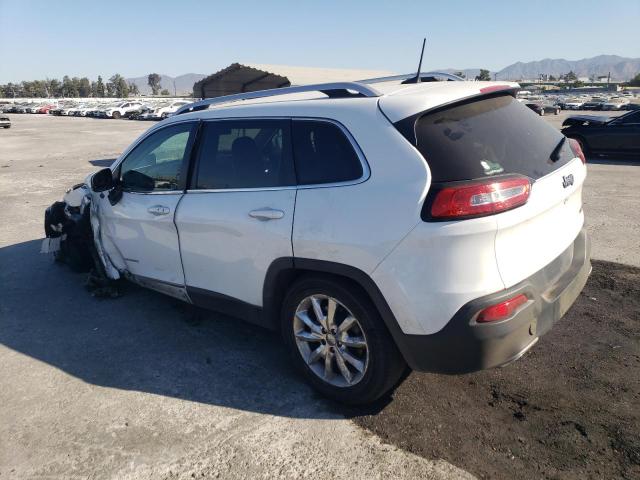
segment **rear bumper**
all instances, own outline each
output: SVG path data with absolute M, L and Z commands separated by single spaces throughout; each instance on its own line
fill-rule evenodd
M 409 366 L 415 370 L 442 373 L 465 373 L 503 365 L 519 358 L 566 313 L 581 292 L 591 271 L 589 240 L 584 227 L 572 244 L 558 257 L 548 265 L 525 280 L 506 290 L 476 299 L 464 305 L 443 329 L 432 335 L 393 335 Z M 477 323 L 475 319 L 480 311 L 489 306 L 510 298 L 521 293 L 526 294 L 531 301 L 511 317 L 502 321 L 486 324 Z

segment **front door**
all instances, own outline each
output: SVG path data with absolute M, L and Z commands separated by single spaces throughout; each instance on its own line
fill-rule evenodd
M 100 200 L 100 221 L 105 247 L 116 265 L 123 267 L 142 284 L 170 293 L 172 287 L 184 288 L 184 278 L 180 255 L 178 236 L 174 221 L 175 213 L 183 196 L 187 167 L 196 127 L 196 122 L 182 122 L 158 129 L 142 140 L 124 159 L 115 170 L 123 191 L 122 198 L 113 206 L 105 194 Z
M 190 188 L 178 206 L 176 224 L 178 228 L 187 289 L 193 301 L 226 311 L 222 307 L 228 299 L 241 300 L 233 303 L 249 312 L 252 308 L 262 306 L 263 285 L 267 269 L 276 258 L 293 256 L 291 238 L 296 191 L 291 149 L 290 120 L 286 119 L 205 120 L 201 130 L 198 153 Z

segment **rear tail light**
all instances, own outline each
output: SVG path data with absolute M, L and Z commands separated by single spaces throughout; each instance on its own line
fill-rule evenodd
M 484 94 L 489 93 L 506 90 L 511 90 L 515 89 L 512 86 L 508 85 L 491 85 L 493 86 L 484 87 L 480 89 L 480 92 Z
M 520 294 L 516 296 L 504 301 L 486 308 L 480 312 L 476 321 L 480 323 L 485 323 L 499 321 L 510 317 L 522 306 L 528 302 L 527 296 L 523 294 Z
M 431 205 L 431 217 L 435 219 L 451 219 L 491 215 L 517 207 L 526 203 L 530 194 L 531 184 L 529 179 L 525 177 L 511 177 L 500 179 L 487 179 L 470 183 L 466 182 L 458 186 L 447 186 L 438 191 Z
M 575 155 L 580 158 L 583 164 L 586 164 L 586 158 L 580 144 L 576 139 L 570 138 L 569 141 L 572 150 Z

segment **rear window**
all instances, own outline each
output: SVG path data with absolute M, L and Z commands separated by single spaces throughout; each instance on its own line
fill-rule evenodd
M 566 141 L 553 162 L 550 157 L 563 137 L 559 131 L 511 96 L 502 95 L 468 102 L 422 115 L 415 121 L 415 140 L 417 148 L 424 157 L 432 172 L 434 182 L 444 182 L 474 179 L 503 174 L 522 174 L 536 180 L 557 169 L 574 157 Z

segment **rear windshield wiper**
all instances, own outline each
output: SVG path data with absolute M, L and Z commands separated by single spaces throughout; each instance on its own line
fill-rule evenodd
M 564 135 L 557 145 L 553 150 L 550 155 L 550 157 L 551 161 L 555 162 L 555 161 L 559 160 L 559 154 L 565 142 L 567 137 L 565 136 Z

